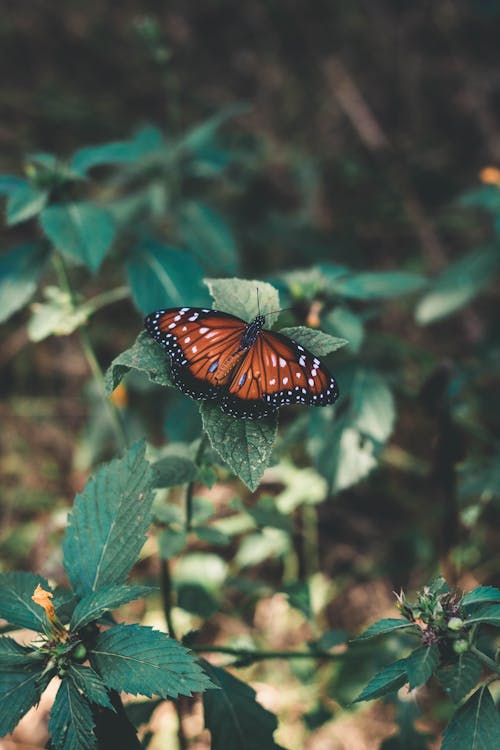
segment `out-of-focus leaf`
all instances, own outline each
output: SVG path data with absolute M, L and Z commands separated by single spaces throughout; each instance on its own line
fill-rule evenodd
M 58 336 L 71 334 L 86 322 L 91 312 L 90 308 L 84 306 L 74 307 L 73 301 L 69 293 L 57 287 L 49 286 L 44 289 L 43 293 L 46 301 L 32 304 L 32 315 L 28 324 L 28 334 L 31 341 L 38 342 L 52 335 Z
M 226 107 L 219 112 L 213 117 L 189 129 L 181 138 L 177 146 L 180 150 L 196 153 L 206 148 L 213 143 L 215 135 L 222 125 L 228 120 L 238 115 L 248 111 L 248 105 L 241 103 Z
M 240 567 L 256 566 L 268 558 L 282 557 L 290 548 L 290 540 L 289 535 L 279 529 L 265 528 L 261 532 L 253 534 L 247 534 L 244 538 L 238 550 L 235 560 L 236 564 Z
M 185 547 L 187 542 L 187 536 L 185 531 L 179 531 L 172 529 L 165 529 L 160 532 L 157 539 L 160 558 L 168 560 L 179 555 Z
M 193 481 L 196 477 L 198 469 L 194 461 L 186 456 L 167 455 L 154 463 L 153 466 L 157 478 L 156 483 L 156 487 L 169 487 L 181 485 Z
M 361 317 L 352 312 L 348 308 L 338 306 L 328 313 L 322 322 L 326 332 L 333 335 L 341 338 L 347 340 L 350 350 L 355 353 L 359 351 L 364 339 L 364 327 Z
M 148 126 L 138 131 L 131 140 L 110 142 L 93 146 L 84 147 L 75 152 L 71 161 L 72 168 L 80 174 L 84 174 L 95 166 L 106 164 L 125 164 L 135 161 L 148 154 L 153 153 L 164 146 L 164 140 L 161 132 L 156 127 Z
M 239 262 L 237 245 L 231 229 L 224 219 L 216 212 L 201 202 L 192 200 L 184 203 L 181 208 L 180 215 L 180 234 L 187 247 L 200 261 L 205 269 L 211 273 L 223 271 L 232 274 L 238 270 Z
M 15 312 L 27 303 L 35 291 L 38 281 L 44 270 L 51 250 L 44 244 L 35 242 L 13 247 L 0 255 L 0 298 L 2 302 L 0 313 L 0 322 L 4 322 Z
M 154 240 L 145 240 L 135 247 L 127 263 L 127 271 L 132 295 L 137 306 L 144 314 L 160 309 L 184 305 L 203 306 L 208 302 L 208 295 L 202 284 L 202 271 L 196 260 L 187 252 L 174 249 Z
M 288 597 L 288 601 L 291 606 L 297 609 L 308 619 L 312 618 L 313 615 L 311 603 L 311 598 L 309 585 L 307 581 L 295 581 L 284 586 L 282 590 Z
M 337 294 L 349 298 L 369 300 L 389 298 L 418 291 L 428 283 L 424 276 L 413 273 L 393 271 L 391 272 L 371 272 L 348 275 L 333 282 L 333 287 Z
M 10 193 L 7 201 L 6 216 L 8 226 L 12 226 L 32 218 L 39 213 L 47 203 L 49 195 L 48 191 L 26 183 L 15 191 Z
M 43 231 L 57 249 L 63 254 L 78 262 L 86 265 L 93 271 L 97 270 L 111 246 L 115 236 L 116 228 L 111 215 L 107 210 L 91 203 L 79 202 L 81 203 L 53 204 L 43 210 L 40 216 L 40 221 Z
M 17 176 L 11 175 L 0 175 L 0 196 L 10 195 L 16 192 L 27 185 L 27 181 L 24 179 Z

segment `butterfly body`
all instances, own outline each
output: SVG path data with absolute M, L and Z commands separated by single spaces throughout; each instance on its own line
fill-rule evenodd
M 173 380 L 182 392 L 194 399 L 215 400 L 224 412 L 236 417 L 247 419 L 258 419 L 273 413 L 282 406 L 295 403 L 322 406 L 333 403 L 338 396 L 338 390 L 334 379 L 318 358 L 295 341 L 281 334 L 264 329 L 265 317 L 259 314 L 250 324 L 230 314 L 208 309 L 183 307 L 166 309 L 151 313 L 145 320 L 146 331 L 167 350 Z

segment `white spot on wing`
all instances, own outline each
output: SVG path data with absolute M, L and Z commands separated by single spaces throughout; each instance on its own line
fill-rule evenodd
M 286 365 L 286 361 L 282 358 L 280 356 L 279 360 L 279 364 L 281 368 L 284 368 Z

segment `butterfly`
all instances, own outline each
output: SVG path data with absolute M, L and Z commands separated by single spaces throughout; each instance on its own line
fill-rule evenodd
M 145 322 L 146 331 L 165 348 L 170 360 L 172 378 L 176 386 L 185 394 L 196 400 L 214 400 L 226 414 L 243 419 L 259 419 L 276 412 L 281 406 L 298 403 L 315 406 L 325 406 L 333 403 L 338 397 L 338 389 L 335 381 L 318 357 L 293 340 L 282 334 L 264 329 L 265 315 L 259 315 L 249 323 L 231 314 L 204 308 L 181 307 L 160 310 L 147 316 Z

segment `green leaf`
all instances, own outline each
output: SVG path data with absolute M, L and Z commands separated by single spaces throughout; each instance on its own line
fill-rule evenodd
M 41 189 L 27 183 L 10 194 L 7 202 L 6 215 L 7 225 L 12 226 L 32 218 L 42 210 L 48 201 L 49 194 L 47 190 Z
M 44 232 L 58 250 L 65 255 L 78 262 L 84 264 L 92 270 L 96 271 L 110 248 L 115 236 L 116 230 L 115 225 L 110 213 L 105 209 L 90 203 L 82 202 L 78 203 L 58 204 L 51 205 L 43 210 L 40 217 L 40 222 Z
M 44 577 L 27 572 L 11 572 L 0 574 L 0 616 L 13 625 L 43 632 L 45 621 L 43 608 L 33 601 L 32 597 L 38 584 L 47 591 L 51 590 L 49 583 Z
M 124 376 L 132 369 L 145 373 L 151 381 L 163 386 L 174 386 L 171 376 L 167 357 L 163 348 L 146 332 L 142 331 L 131 348 L 124 351 L 113 360 L 105 375 L 106 393 L 111 394 L 121 381 Z
M 229 119 L 248 111 L 248 105 L 241 104 L 234 104 L 223 109 L 214 116 L 208 119 L 188 130 L 183 136 L 179 142 L 178 147 L 183 150 L 190 151 L 195 153 L 200 150 L 205 148 L 212 143 L 217 132 L 221 126 Z
M 466 624 L 479 623 L 485 623 L 500 626 L 500 604 L 486 604 L 469 614 L 466 620 Z
M 154 478 L 152 469 L 144 457 L 144 442 L 132 447 L 125 456 L 101 467 L 75 500 L 63 546 L 65 568 L 72 586 L 81 597 L 113 583 L 122 583 L 135 563 L 146 538 L 146 532 L 152 520 L 152 509 Z
M 120 584 L 121 585 L 111 584 L 91 593 L 80 600 L 73 612 L 70 624 L 70 628 L 73 632 L 79 630 L 87 624 L 100 618 L 104 612 L 112 610 L 124 604 L 139 598 L 146 596 L 151 593 L 153 589 L 144 586 Z
M 108 691 L 104 683 L 97 673 L 92 668 L 78 664 L 70 662 L 68 666 L 68 677 L 83 695 L 91 702 L 109 709 L 115 713 L 115 709 L 110 700 Z
M 197 525 L 192 528 L 192 530 L 200 540 L 207 542 L 208 544 L 224 546 L 231 542 L 231 537 L 227 534 L 213 526 L 209 526 Z
M 326 317 L 322 319 L 322 325 L 326 332 L 346 340 L 349 344 L 350 350 L 355 353 L 359 351 L 364 339 L 364 327 L 362 318 L 349 310 L 348 308 L 338 306 L 328 313 Z
M 205 282 L 214 301 L 214 308 L 237 316 L 247 321 L 251 321 L 259 314 L 266 315 L 266 327 L 272 326 L 277 319 L 280 306 L 278 291 L 269 283 L 256 280 L 244 280 L 236 278 L 229 279 L 209 278 Z
M 195 462 L 186 456 L 167 455 L 153 464 L 153 467 L 157 478 L 155 486 L 160 488 L 177 486 L 191 482 L 196 478 L 198 472 L 198 468 Z
M 500 718 L 488 687 L 484 685 L 475 692 L 455 713 L 444 734 L 441 750 L 492 750 L 500 746 Z
M 338 338 L 319 330 L 314 330 L 305 326 L 299 326 L 295 327 L 289 327 L 281 329 L 280 333 L 294 340 L 298 343 L 312 351 L 316 356 L 324 356 L 344 346 L 349 343 L 344 339 Z
M 69 335 L 83 325 L 87 320 L 91 311 L 86 306 L 75 307 L 71 295 L 58 287 L 50 286 L 42 290 L 46 301 L 42 303 L 33 303 L 32 308 L 33 312 L 28 324 L 28 333 L 31 341 L 38 342 L 51 335 Z
M 464 595 L 461 601 L 461 605 L 466 607 L 487 602 L 500 602 L 500 589 L 490 586 L 479 586 Z
M 99 634 L 89 656 L 92 666 L 101 676 L 108 687 L 121 691 L 149 696 L 157 694 L 164 698 L 176 698 L 180 695 L 189 695 L 212 687 L 212 683 L 202 670 L 192 655 L 174 639 L 159 631 L 137 625 L 119 625 Z
M 50 252 L 49 248 L 45 244 L 33 242 L 14 247 L 0 255 L 0 297 L 2 301 L 2 306 L 0 312 L 0 322 L 4 322 L 15 312 L 24 306 L 34 294 L 39 279 L 45 268 Z
M 132 139 L 124 141 L 116 141 L 82 148 L 74 153 L 71 163 L 71 167 L 80 174 L 84 174 L 94 167 L 106 164 L 124 164 L 136 161 L 144 156 L 158 151 L 164 144 L 163 136 L 157 128 L 150 126 L 142 129 L 136 133 Z
M 86 699 L 78 690 L 71 680 L 64 679 L 59 688 L 53 705 L 49 722 L 49 730 L 53 744 L 57 750 L 94 750 L 97 746 L 97 740 L 94 733 L 94 723 L 90 705 Z
M 12 732 L 24 714 L 39 701 L 41 692 L 38 682 L 41 674 L 41 664 L 36 664 L 28 668 L 13 670 L 3 668 L 0 672 L 0 738 Z
M 0 196 L 10 195 L 16 192 L 27 185 L 27 181 L 24 179 L 17 176 L 11 175 L 0 175 Z
M 224 413 L 215 405 L 209 402 L 202 402 L 200 409 L 204 429 L 208 436 L 212 446 L 231 469 L 252 491 L 256 489 L 266 468 L 269 463 L 277 432 L 278 417 L 274 415 L 256 421 L 238 419 Z
M 186 202 L 181 206 L 180 215 L 180 234 L 183 241 L 189 249 L 209 272 L 217 272 L 224 271 L 230 274 L 236 272 L 239 265 L 238 250 L 234 236 L 228 224 L 218 213 L 201 202 L 192 200 Z
M 219 605 L 215 596 L 203 586 L 197 583 L 182 583 L 177 586 L 177 605 L 186 611 L 203 618 L 207 619 L 216 613 L 219 609 Z
M 405 619 L 397 618 L 385 618 L 373 623 L 369 628 L 352 640 L 355 642 L 365 640 L 392 632 L 396 630 L 405 629 L 411 627 L 415 627 L 414 624 Z
M 437 676 L 446 693 L 450 696 L 451 700 L 456 703 L 460 702 L 475 686 L 479 680 L 482 669 L 481 663 L 473 653 L 467 651 L 457 657 L 456 663 L 445 666 L 438 670 Z
M 7 636 L 0 637 L 0 669 L 12 669 L 21 671 L 22 668 L 33 664 L 39 652 L 29 647 L 24 646 L 18 643 L 13 639 Z
M 390 665 L 375 675 L 354 702 L 366 700 L 372 700 L 392 692 L 399 690 L 408 680 L 406 668 L 406 659 L 401 659 Z
M 219 690 L 208 690 L 203 695 L 205 727 L 211 732 L 211 750 L 228 750 L 232 748 L 240 750 L 279 750 L 272 736 L 277 728 L 277 717 L 256 701 L 256 693 L 252 688 L 222 668 L 203 662 L 203 666 L 214 684 L 220 688 Z
M 354 274 L 335 280 L 329 287 L 338 294 L 348 298 L 367 300 L 372 300 L 388 298 L 411 293 L 419 290 L 428 283 L 425 277 L 418 274 L 405 272 L 395 271 L 391 272 L 371 272 Z
M 416 308 L 415 315 L 417 322 L 422 325 L 426 325 L 442 318 L 455 312 L 464 306 L 485 287 L 489 284 L 498 271 L 500 263 L 497 246 L 475 250 L 454 263 L 450 264 L 434 282 L 430 291 L 421 299 Z
M 168 560 L 180 554 L 185 547 L 187 542 L 187 536 L 185 531 L 179 531 L 172 529 L 164 529 L 157 537 L 159 554 L 162 559 Z
M 154 240 L 145 240 L 134 248 L 127 263 L 128 278 L 133 298 L 138 308 L 145 314 L 155 310 L 188 304 L 194 306 L 203 306 L 208 302 L 208 296 L 201 283 L 203 274 L 200 265 L 188 252 L 175 249 Z
M 391 435 L 394 427 L 395 415 L 394 400 L 384 378 L 376 372 L 360 368 L 356 372 L 351 394 L 353 418 L 351 423 L 361 435 L 368 436 L 377 442 L 384 443 Z
M 412 689 L 428 681 L 433 674 L 439 663 L 440 658 L 438 645 L 434 644 L 428 647 L 422 647 L 412 652 L 406 660 L 406 668 L 410 689 Z
M 310 589 L 308 582 L 302 581 L 295 581 L 283 587 L 283 591 L 288 597 L 288 601 L 290 605 L 300 611 L 307 619 L 311 619 L 313 616 Z

